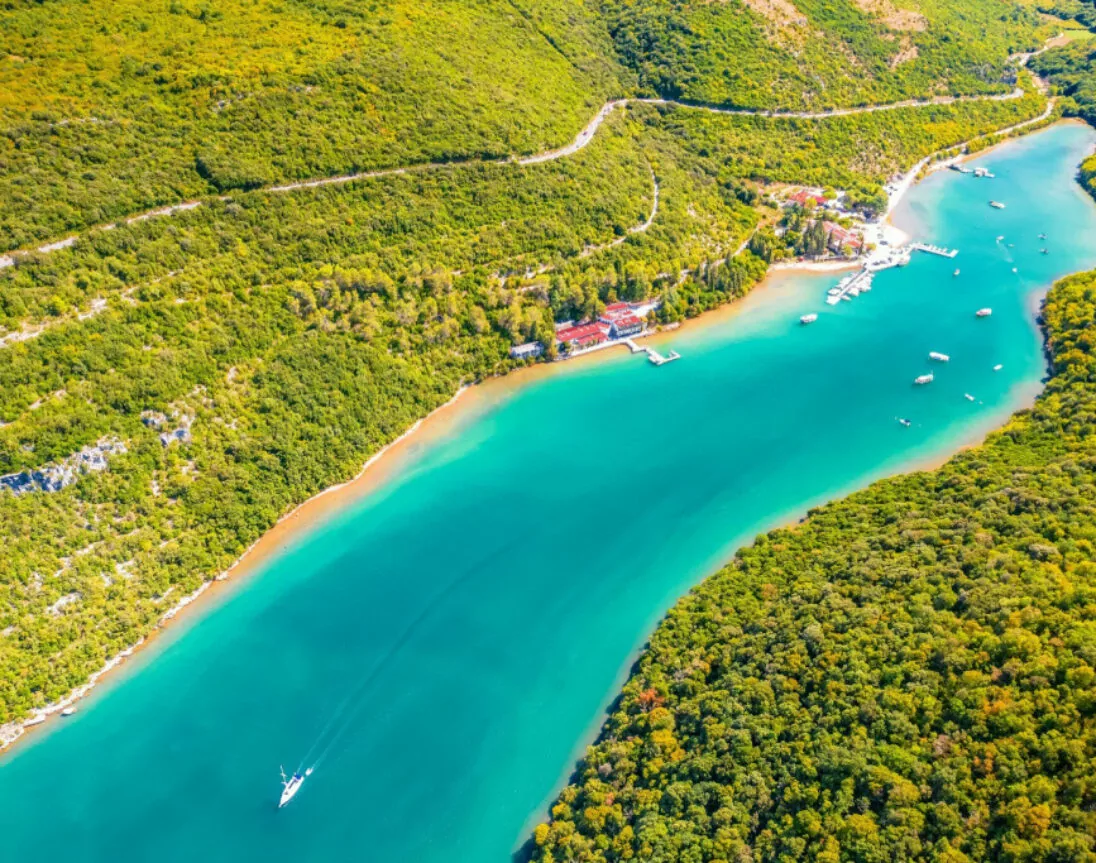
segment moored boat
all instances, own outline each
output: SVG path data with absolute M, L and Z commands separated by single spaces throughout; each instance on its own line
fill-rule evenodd
M 818 315 L 815 313 L 811 313 L 800 316 L 800 323 L 804 325 L 809 324 L 814 322 L 818 319 Z
M 947 355 L 939 352 L 933 351 L 928 355 L 931 360 L 942 362 L 948 362 L 951 358 Z
M 904 418 L 897 418 L 897 421 L 901 424 L 906 427 L 911 427 L 911 420 Z
M 998 364 L 993 367 L 993 371 L 999 371 L 1003 368 L 1002 364 Z
M 991 200 L 989 203 L 990 206 L 996 209 L 1003 209 L 1007 206 L 1005 204 L 1000 202 Z
M 929 373 L 918 376 L 914 380 L 914 385 L 925 385 L 932 382 L 934 379 L 933 373 Z
M 987 307 L 986 308 L 982 308 L 976 311 L 975 315 L 980 318 L 992 316 L 992 309 Z
M 965 393 L 964 396 L 967 400 L 972 402 L 975 401 L 975 397 L 968 393 Z

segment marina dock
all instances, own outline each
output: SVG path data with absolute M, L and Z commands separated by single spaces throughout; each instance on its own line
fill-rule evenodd
M 957 249 L 949 249 L 931 244 L 926 244 L 918 242 L 910 243 L 910 249 L 936 255 L 947 258 L 955 258 L 958 253 Z
M 680 359 L 680 354 L 672 349 L 667 355 L 663 355 L 653 348 L 636 344 L 630 337 L 624 341 L 633 354 L 638 353 L 646 353 L 650 362 L 656 366 L 660 366 L 678 359 Z

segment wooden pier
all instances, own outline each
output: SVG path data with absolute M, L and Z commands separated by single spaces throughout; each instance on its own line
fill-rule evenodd
M 633 354 L 638 353 L 646 353 L 650 362 L 658 367 L 681 358 L 680 354 L 672 349 L 667 355 L 663 355 L 653 348 L 636 344 L 630 337 L 623 340 Z

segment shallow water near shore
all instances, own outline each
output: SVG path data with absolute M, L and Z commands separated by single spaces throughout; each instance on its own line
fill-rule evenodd
M 709 326 L 689 327 L 659 345 L 681 351 L 683 360 L 658 368 L 622 352 L 600 362 L 576 364 L 511 391 L 500 387 L 407 461 L 379 490 L 317 527 L 218 603 L 174 629 L 72 717 L 0 762 L 0 860 L 157 861 L 371 861 L 387 863 L 508 860 L 575 764 L 644 640 L 667 607 L 760 530 L 785 523 L 812 506 L 887 474 L 938 460 L 990 430 L 1034 397 L 1045 370 L 1034 314 L 1038 293 L 1061 275 L 1096 266 L 1096 209 L 1072 179 L 1096 135 L 1083 125 L 1062 124 L 986 154 L 994 181 L 942 171 L 914 189 L 894 217 L 915 238 L 961 249 L 955 261 L 916 253 L 910 266 L 879 274 L 873 292 L 832 308 L 823 299 L 840 274 L 784 274 L 744 301 L 740 313 Z M 292 805 L 278 812 L 278 767 L 316 766 Z M 915 388 L 913 377 L 934 370 L 933 384 Z M 947 365 L 928 361 L 929 350 L 951 355 Z M 797 319 L 812 310 L 820 319 L 806 328 Z M 974 311 L 987 305 L 993 317 L 976 320 Z

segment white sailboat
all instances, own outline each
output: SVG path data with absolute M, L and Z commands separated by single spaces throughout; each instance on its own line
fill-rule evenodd
M 298 792 L 304 781 L 312 772 L 313 768 L 308 768 L 303 774 L 299 773 L 294 773 L 292 777 L 287 778 L 282 767 L 281 772 L 283 788 L 279 804 L 279 809 L 288 804 Z

